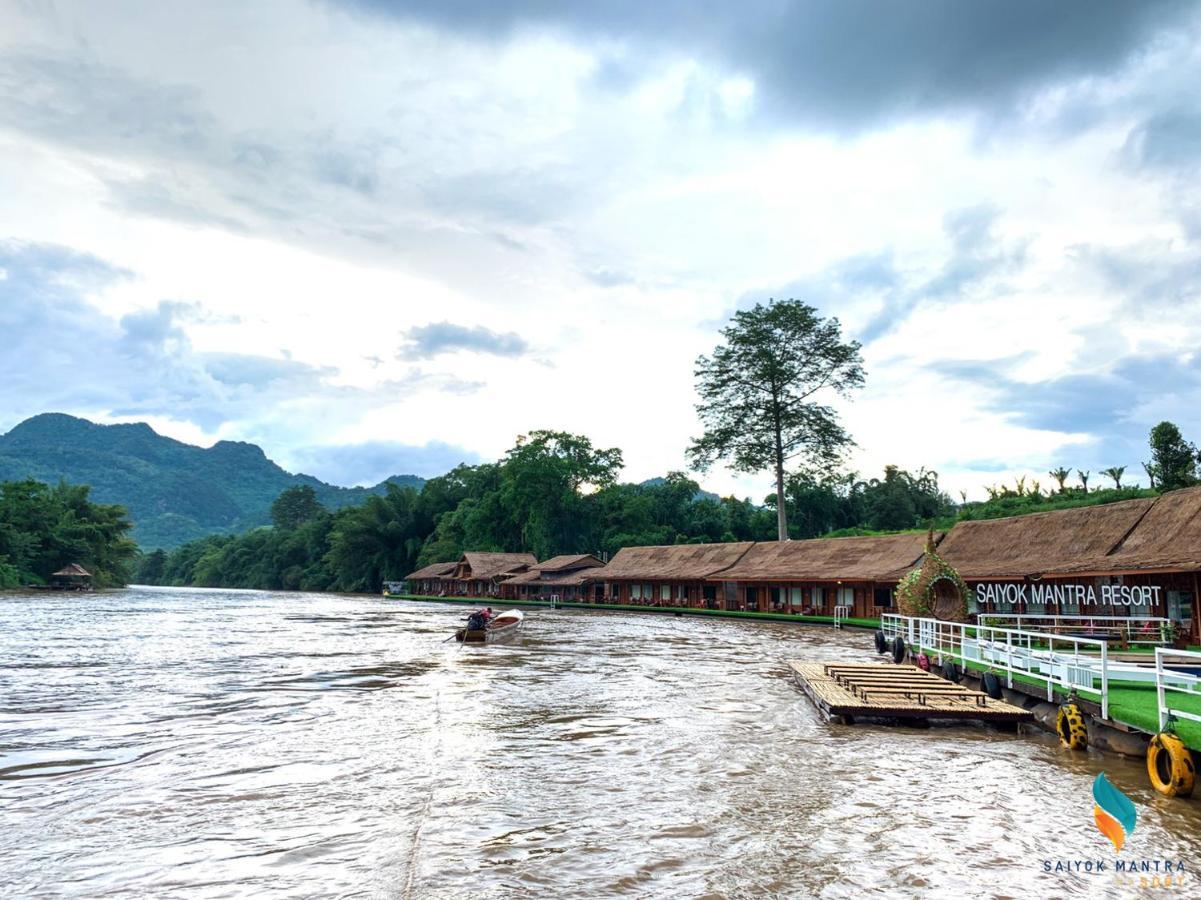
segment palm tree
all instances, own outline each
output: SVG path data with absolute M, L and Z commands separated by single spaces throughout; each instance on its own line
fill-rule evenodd
M 1150 486 L 1152 490 L 1156 489 L 1157 483 L 1158 469 L 1152 464 L 1145 461 L 1142 465 L 1149 479 Z
M 1050 471 L 1049 474 L 1059 485 L 1059 493 L 1064 493 L 1066 479 L 1070 476 L 1071 470 L 1063 467 L 1059 467 Z
M 1112 479 L 1115 485 L 1115 489 L 1121 490 L 1121 480 L 1126 468 L 1125 466 L 1117 466 L 1103 470 L 1101 474 Z
M 1083 492 L 1087 494 L 1088 492 L 1088 482 L 1091 472 L 1077 469 L 1077 473 L 1081 479 Z

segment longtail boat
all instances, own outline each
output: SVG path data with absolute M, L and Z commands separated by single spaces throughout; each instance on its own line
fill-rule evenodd
M 455 636 L 456 641 L 470 643 L 490 643 L 509 638 L 521 630 L 524 620 L 524 613 L 516 609 L 512 609 L 498 614 L 482 629 L 473 629 L 463 628 L 456 631 Z

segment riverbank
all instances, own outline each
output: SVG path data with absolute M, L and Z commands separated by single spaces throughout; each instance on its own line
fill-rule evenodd
M 442 597 L 402 594 L 385 594 L 385 599 L 476 606 L 492 605 L 499 607 L 558 609 L 577 609 L 716 618 L 725 618 L 816 625 L 835 625 L 834 616 L 800 615 L 778 613 L 681 607 L 662 607 L 627 604 L 603 604 L 568 601 L 526 601 L 483 598 Z M 880 619 L 854 618 L 839 618 L 838 624 L 861 629 L 876 629 L 880 627 Z

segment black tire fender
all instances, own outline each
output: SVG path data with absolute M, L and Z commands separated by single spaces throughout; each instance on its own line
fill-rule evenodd
M 885 654 L 888 650 L 888 641 L 882 630 L 876 630 L 874 637 L 875 649 L 878 654 Z

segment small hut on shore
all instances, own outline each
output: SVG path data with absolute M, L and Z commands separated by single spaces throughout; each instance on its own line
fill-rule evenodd
M 50 581 L 50 589 L 68 591 L 89 591 L 93 589 L 93 575 L 77 563 L 70 563 L 52 574 Z

